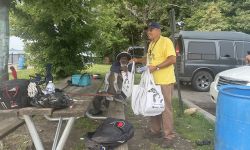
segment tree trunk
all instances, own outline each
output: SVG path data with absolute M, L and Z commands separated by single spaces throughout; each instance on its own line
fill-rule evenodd
M 0 82 L 5 81 L 3 80 L 8 80 L 8 66 L 9 48 L 9 6 L 10 0 L 0 0 Z

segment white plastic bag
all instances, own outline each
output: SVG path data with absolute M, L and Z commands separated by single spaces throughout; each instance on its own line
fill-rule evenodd
M 135 67 L 135 63 L 133 61 L 132 66 L 131 72 L 127 71 L 127 72 L 122 73 L 123 81 L 122 87 L 122 91 L 126 96 L 127 98 L 131 96 L 133 88 L 134 80 Z
M 164 98 L 161 92 L 161 88 L 159 85 L 155 85 L 152 75 L 150 73 L 148 68 L 142 75 L 141 78 L 140 84 L 136 86 L 136 85 L 133 87 L 132 100 L 131 104 L 133 112 L 137 115 L 141 114 L 145 116 L 155 116 L 160 114 L 164 111 L 165 107 Z
M 142 104 L 144 97 L 143 99 L 143 95 L 145 97 L 146 92 L 145 88 L 146 84 L 146 76 L 145 78 L 146 73 L 144 71 L 141 76 L 141 79 L 139 85 L 135 85 L 133 86 L 133 90 L 131 100 L 131 106 L 133 111 L 135 115 L 138 115 L 143 113 L 143 108 Z

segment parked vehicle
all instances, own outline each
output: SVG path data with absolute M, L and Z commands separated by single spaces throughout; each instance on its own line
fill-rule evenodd
M 144 55 L 146 51 L 144 47 L 138 46 L 132 46 L 134 47 L 129 47 L 127 51 L 128 51 L 128 52 L 132 57 L 133 58 L 142 58 Z M 136 70 L 141 67 L 145 66 L 144 65 L 140 63 L 137 63 L 135 64 Z
M 133 58 L 142 58 L 143 57 L 145 52 L 145 48 L 140 46 L 133 46 L 128 48 L 128 53 L 130 53 Z
M 244 66 L 236 68 L 235 68 L 223 71 L 216 75 L 214 82 L 212 82 L 210 88 L 210 92 L 211 100 L 216 103 L 218 95 L 219 89 L 222 85 L 232 84 L 235 85 L 243 85 L 250 86 L 250 66 Z
M 244 59 L 247 53 L 250 49 L 250 35 L 240 32 L 231 32 L 227 31 L 215 32 L 209 32 L 187 31 L 182 31 L 178 34 L 174 36 L 176 40 L 175 44 L 177 55 L 177 68 L 181 82 L 190 82 L 195 90 L 200 91 L 209 91 L 210 85 L 217 73 L 229 69 L 244 65 L 245 64 Z

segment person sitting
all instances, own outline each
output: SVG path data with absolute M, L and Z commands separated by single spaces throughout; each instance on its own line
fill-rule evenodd
M 11 73 L 14 80 L 17 79 L 17 73 L 15 68 L 13 67 L 15 66 L 10 66 Z
M 132 65 L 128 65 L 130 60 L 131 60 L 131 55 L 127 52 L 123 52 L 119 53 L 116 57 L 116 60 L 112 65 L 110 69 L 111 72 L 120 73 L 122 72 L 120 71 L 128 72 L 126 71 L 131 71 Z
M 110 72 L 106 74 L 105 81 L 107 89 L 106 87 L 106 89 L 107 93 L 115 95 L 114 96 L 114 100 L 116 100 L 124 103 L 127 96 L 122 92 L 123 76 L 122 74 L 124 74 L 128 72 L 131 72 L 132 66 L 133 65 L 128 63 L 131 59 L 131 55 L 127 52 L 121 52 L 116 56 L 116 60 L 112 65 L 110 69 Z
M 116 57 L 116 61 L 111 65 L 110 70 L 110 71 L 106 73 L 104 91 L 100 92 L 98 92 L 96 97 L 94 98 L 93 103 L 93 108 L 89 110 L 89 113 L 93 115 L 98 115 L 100 114 L 107 109 L 109 105 L 109 101 L 115 100 L 124 103 L 122 104 L 126 104 L 126 95 L 122 92 L 122 88 L 123 80 L 122 73 L 126 73 L 132 69 L 132 65 L 129 65 L 129 60 L 131 59 L 131 55 L 129 53 L 125 52 L 120 52 Z M 113 96 L 101 96 L 98 94 L 103 94 L 106 93 L 111 95 Z

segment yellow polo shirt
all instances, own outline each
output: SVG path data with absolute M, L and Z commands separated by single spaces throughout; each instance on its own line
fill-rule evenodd
M 175 50 L 172 42 L 169 38 L 161 36 L 160 37 L 157 42 L 151 42 L 149 45 L 147 56 L 148 56 L 149 65 L 151 65 L 156 66 L 160 64 L 164 61 L 170 56 L 176 56 Z M 174 70 L 174 64 L 170 65 L 170 66 L 162 68 L 159 70 L 157 70 L 152 73 L 156 84 L 169 84 L 174 83 L 176 82 Z

